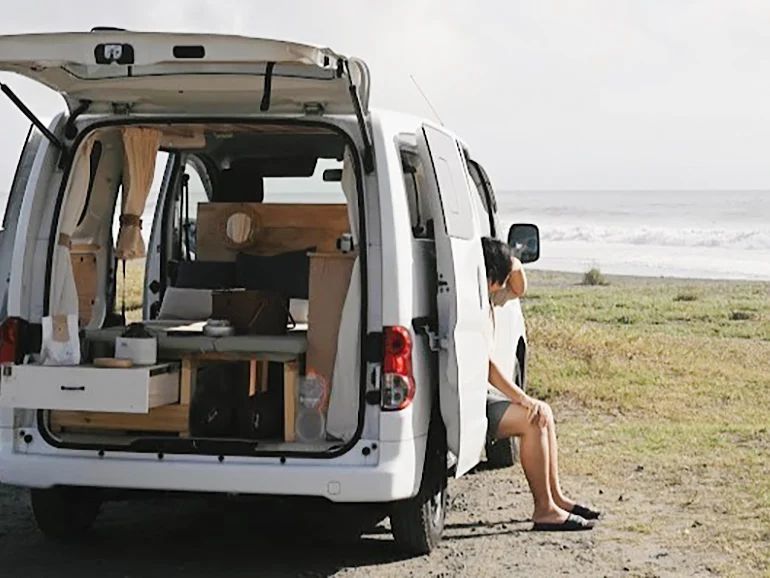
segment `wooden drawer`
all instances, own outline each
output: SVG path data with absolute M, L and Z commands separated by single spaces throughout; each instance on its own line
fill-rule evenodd
M 3 365 L 0 378 L 0 407 L 39 409 L 134 413 L 148 413 L 151 408 L 179 402 L 179 370 L 177 364 L 159 364 L 154 366 L 127 368 L 98 368 L 91 366 L 57 367 L 34 365 Z

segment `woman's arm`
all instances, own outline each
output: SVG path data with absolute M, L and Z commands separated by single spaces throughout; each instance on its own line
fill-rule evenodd
M 529 421 L 533 423 L 537 420 L 543 428 L 546 424 L 550 410 L 545 403 L 529 396 L 519 387 L 506 378 L 492 360 L 489 360 L 489 364 L 488 381 L 512 402 L 522 406 L 527 409 Z
M 511 273 L 508 279 L 507 288 L 514 297 L 521 297 L 527 292 L 527 281 L 523 266 L 519 259 L 512 257 L 512 268 Z
M 490 359 L 489 364 L 488 382 L 492 385 L 499 391 L 514 403 L 527 407 L 529 407 L 528 403 L 530 399 L 523 390 L 505 377 L 494 362 Z

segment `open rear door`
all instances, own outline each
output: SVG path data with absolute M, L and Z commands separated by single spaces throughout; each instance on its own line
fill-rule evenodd
M 223 35 L 151 33 L 97 30 L 89 33 L 61 33 L 0 36 L 0 70 L 14 72 L 40 82 L 61 93 L 72 112 L 88 103 L 88 112 L 157 113 L 261 113 L 302 114 L 308 111 L 347 114 L 368 112 L 369 72 L 363 61 L 342 56 L 326 48 L 272 40 Z M 351 84 L 355 87 L 358 99 L 351 99 Z
M 441 345 L 439 354 L 440 406 L 442 417 L 446 427 L 448 447 L 457 457 L 456 473 L 458 477 L 472 468 L 478 463 L 485 442 L 486 430 L 486 397 L 488 378 L 488 347 L 485 335 L 485 324 L 489 322 L 489 307 L 485 269 L 479 229 L 473 212 L 466 170 L 455 138 L 444 131 L 424 124 L 421 144 L 422 152 L 430 157 L 438 194 L 432 195 L 435 202 L 433 207 L 438 283 L 437 305 L 439 341 Z

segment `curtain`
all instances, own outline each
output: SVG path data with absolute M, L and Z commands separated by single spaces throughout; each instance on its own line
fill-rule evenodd
M 356 258 L 352 269 L 349 287 L 343 307 L 338 338 L 337 353 L 334 366 L 327 418 L 327 432 L 337 438 L 347 440 L 351 438 L 357 428 L 360 381 L 360 349 L 359 345 L 361 314 L 361 290 L 359 258 Z M 344 153 L 341 185 L 346 198 L 352 238 L 357 248 L 359 243 L 359 213 L 357 187 L 357 179 L 352 151 L 347 146 Z
M 116 247 L 116 255 L 118 259 L 127 260 L 144 257 L 146 253 L 145 246 L 141 233 L 141 218 L 154 176 L 156 159 L 160 144 L 161 132 L 155 129 L 127 127 L 122 129 L 124 153 L 122 208 L 120 218 L 120 227 Z
M 75 155 L 67 189 L 67 193 L 59 219 L 59 228 L 54 251 L 54 263 L 52 279 L 52 289 L 50 303 L 50 315 L 78 315 L 78 298 L 70 256 L 71 238 L 75 230 L 86 199 L 90 176 L 90 157 L 96 138 L 88 138 L 79 148 Z
M 355 245 L 358 246 L 359 238 L 359 216 L 357 186 L 357 179 L 353 155 L 349 147 L 346 146 L 343 157 L 343 164 L 341 182 L 341 186 L 346 197 L 347 207 L 351 229 L 351 233 Z

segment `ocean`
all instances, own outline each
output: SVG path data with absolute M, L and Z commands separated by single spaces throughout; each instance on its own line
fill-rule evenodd
M 505 233 L 512 222 L 533 223 L 539 226 L 541 237 L 541 258 L 528 268 L 582 273 L 595 266 L 607 274 L 715 279 L 770 280 L 770 191 L 518 191 L 497 193 L 498 206 Z M 147 237 L 156 195 L 151 193 L 143 219 L 146 224 L 143 232 Z M 319 193 L 318 202 L 341 202 L 341 196 Z M 272 201 L 292 201 L 291 195 L 285 193 Z M 0 194 L 0 210 L 4 211 L 7 194 Z M 300 200 L 308 201 L 306 193 Z
M 604 273 L 625 275 L 717 279 L 770 280 L 770 191 L 537 191 L 497 192 L 497 199 L 501 220 L 506 230 L 514 221 L 539 225 L 541 237 L 541 259 L 529 267 L 535 269 L 582 272 L 596 266 Z

